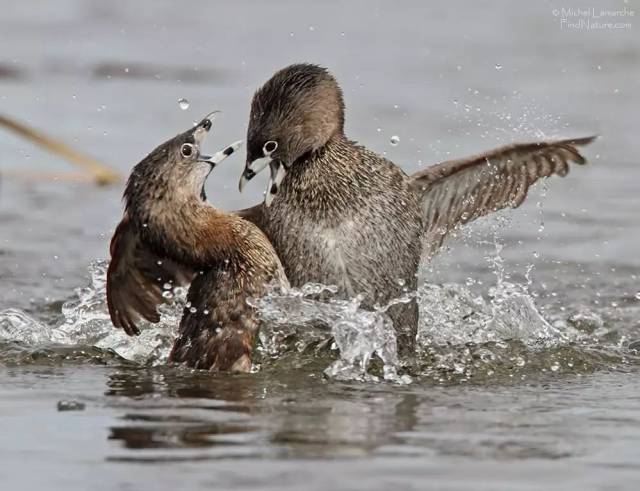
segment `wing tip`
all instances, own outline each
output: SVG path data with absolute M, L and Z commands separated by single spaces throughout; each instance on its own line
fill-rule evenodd
M 587 145 L 600 138 L 601 135 L 595 134 L 586 137 L 582 137 L 570 139 L 562 140 L 556 143 L 559 143 L 577 146 L 582 146 Z
M 587 145 L 599 138 L 598 134 L 590 136 L 563 140 L 556 143 L 568 149 L 573 155 L 571 160 L 575 163 L 579 165 L 583 165 L 587 164 L 587 160 L 580 152 L 576 147 L 579 147 Z M 568 171 L 564 174 L 568 173 Z

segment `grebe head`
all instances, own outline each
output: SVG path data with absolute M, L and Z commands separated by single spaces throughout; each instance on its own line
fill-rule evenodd
M 196 200 L 205 200 L 204 184 L 208 175 L 215 166 L 238 149 L 242 142 L 236 142 L 212 156 L 202 154 L 201 145 L 213 126 L 215 112 L 208 115 L 195 126 L 161 144 L 135 166 L 130 176 L 124 193 L 127 211 L 134 217 L 141 215 L 142 220 L 155 212 L 162 212 L 164 206 L 178 205 Z
M 342 93 L 335 79 L 325 68 L 310 64 L 295 64 L 280 70 L 256 92 L 253 98 L 247 136 L 247 159 L 245 169 L 240 181 L 240 189 L 259 172 L 269 166 L 271 173 L 265 199 L 266 206 L 270 204 L 286 174 L 288 169 L 300 162 L 302 158 L 319 150 L 335 135 L 343 133 L 344 121 L 344 105 Z

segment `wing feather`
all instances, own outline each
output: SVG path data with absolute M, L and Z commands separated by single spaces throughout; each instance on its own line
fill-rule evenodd
M 556 174 L 562 177 L 568 175 L 570 162 L 582 165 L 587 162 L 576 147 L 591 143 L 596 137 L 583 138 L 510 145 L 468 158 L 444 162 L 427 168 L 411 176 L 411 184 L 422 199 L 427 254 L 431 255 L 439 248 L 447 234 L 457 226 L 506 207 L 518 207 L 526 198 L 529 188 L 540 179 Z
M 163 296 L 163 285 L 168 282 L 174 286 L 183 286 L 190 283 L 193 273 L 189 268 L 174 261 L 156 254 L 143 242 L 126 214 L 116 229 L 110 245 L 111 260 L 107 273 L 107 301 L 111 320 L 115 327 L 123 328 L 128 335 L 140 334 L 137 324 L 142 318 L 154 323 L 159 322 L 160 318 L 156 306 L 167 301 Z

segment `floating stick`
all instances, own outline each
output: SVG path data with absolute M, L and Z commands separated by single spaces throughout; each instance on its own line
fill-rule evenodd
M 7 116 L 0 115 L 0 125 L 5 127 L 45 149 L 62 157 L 76 165 L 84 168 L 90 173 L 95 183 L 101 185 L 106 185 L 115 183 L 121 180 L 120 174 L 94 159 L 71 148 L 62 142 L 46 135 Z

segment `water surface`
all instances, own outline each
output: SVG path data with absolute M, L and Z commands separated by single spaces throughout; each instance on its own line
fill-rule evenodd
M 214 109 L 222 109 L 210 150 L 244 137 L 252 92 L 276 69 L 299 60 L 329 65 L 345 90 L 348 134 L 412 172 L 426 165 L 515 141 L 602 134 L 585 152 L 591 164 L 534 188 L 524 206 L 462 230 L 424 275 L 420 354 L 399 369 L 396 382 L 373 382 L 384 374 L 379 360 L 369 366 L 368 375 L 343 369 L 346 355 L 330 343 L 331 333 L 302 328 L 283 336 L 286 318 L 332 317 L 335 331 L 362 334 L 354 353 L 376 358 L 371 338 L 384 344 L 379 322 L 351 305 L 316 306 L 274 298 L 265 306 L 273 317 L 255 375 L 216 377 L 161 365 L 176 325 L 172 314 L 135 343 L 111 331 L 104 306 L 103 271 L 110 236 L 121 215 L 121 186 L 103 189 L 66 181 L 32 180 L 25 172 L 73 170 L 69 165 L 2 130 L 0 136 L 0 272 L 0 480 L 7 489 L 279 489 L 635 489 L 640 478 L 639 355 L 633 343 L 640 340 L 640 213 L 637 120 L 640 41 L 635 14 L 628 29 L 563 29 L 554 8 L 638 8 L 637 1 L 492 3 L 454 2 L 439 6 L 418 2 L 212 2 L 65 2 L 3 2 L 0 24 L 0 111 L 49 132 L 126 173 L 152 148 Z M 253 182 L 244 196 L 236 192 L 242 157 L 218 167 L 207 185 L 210 200 L 228 210 L 260 201 L 264 182 Z M 177 103 L 182 97 L 191 102 L 185 111 Z M 283 301 L 296 312 L 281 312 Z

